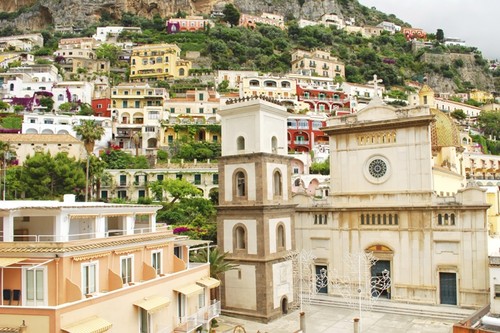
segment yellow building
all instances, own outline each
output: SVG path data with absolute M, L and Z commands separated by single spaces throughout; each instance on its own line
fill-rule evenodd
M 158 147 L 158 138 L 160 126 L 159 120 L 163 117 L 164 104 L 167 98 L 167 94 L 165 88 L 154 88 L 146 83 L 123 83 L 116 86 L 112 89 L 111 98 L 112 116 L 114 127 L 114 143 L 126 151 L 139 155 L 149 154 L 153 154 Z
M 339 76 L 345 78 L 345 66 L 340 60 L 330 54 L 330 52 L 319 50 L 307 51 L 299 49 L 293 51 L 291 55 L 292 59 L 291 63 L 292 67 L 292 72 L 307 75 L 315 75 L 333 78 Z
M 170 78 L 182 78 L 187 77 L 191 68 L 191 62 L 187 60 L 182 60 L 180 57 L 181 50 L 176 44 L 149 44 L 132 48 L 130 75 L 130 82 L 146 82 L 151 81 L 166 80 Z
M 479 90 L 472 90 L 469 94 L 469 98 L 479 102 L 482 103 L 491 102 L 493 99 L 494 101 L 494 97 L 491 93 Z

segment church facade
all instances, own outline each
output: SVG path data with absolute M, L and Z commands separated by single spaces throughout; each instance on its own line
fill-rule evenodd
M 328 281 L 316 292 L 338 296 L 334 287 L 335 281 L 349 275 L 351 269 L 346 254 L 371 254 L 377 261 L 367 270 L 373 279 L 384 274 L 390 276 L 391 286 L 381 296 L 397 301 L 425 304 L 445 304 L 463 307 L 481 307 L 489 302 L 487 205 L 485 191 L 464 182 L 459 165 L 461 150 L 455 146 L 457 133 L 449 131 L 454 140 L 444 140 L 440 131 L 449 127 L 443 115 L 426 104 L 395 109 L 375 99 L 359 113 L 330 118 L 323 130 L 330 138 L 330 188 L 326 199 L 320 200 L 300 194 L 292 197 L 290 191 L 289 160 L 281 147 L 286 147 L 286 117 L 280 106 L 258 100 L 240 102 L 222 109 L 223 155 L 219 163 L 220 182 L 220 204 L 218 214 L 218 244 L 241 269 L 225 273 L 222 302 L 223 311 L 270 320 L 286 312 L 286 304 L 293 301 L 293 266 L 284 259 L 289 250 L 308 250 L 315 258 L 312 270 Z
M 345 258 L 346 253 L 372 253 L 378 261 L 370 268 L 373 279 L 383 271 L 388 271 L 391 278 L 391 287 L 384 296 L 399 301 L 429 304 L 447 304 L 468 307 L 478 307 L 488 303 L 487 203 L 484 191 L 478 188 L 470 187 L 457 188 L 456 173 L 448 169 L 451 189 L 444 195 L 440 195 L 434 190 L 436 169 L 433 167 L 441 152 L 433 148 L 433 128 L 435 113 L 426 105 L 397 109 L 375 101 L 356 114 L 331 119 L 324 131 L 330 136 L 331 184 L 329 201 L 315 206 L 300 204 L 295 215 L 297 248 L 310 249 L 316 257 L 316 271 L 324 269 L 329 273 L 334 272 L 340 276 L 332 276 L 330 280 L 347 275 L 350 268 Z M 443 183 L 442 171 L 438 182 Z M 334 293 L 333 289 L 320 292 Z

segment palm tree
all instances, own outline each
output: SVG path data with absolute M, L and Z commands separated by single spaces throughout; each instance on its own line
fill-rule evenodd
M 227 261 L 226 258 L 229 252 L 221 252 L 218 247 L 214 247 L 209 250 L 208 261 L 210 264 L 210 276 L 216 279 L 221 280 L 224 273 L 230 270 L 237 269 L 238 265 Z M 195 262 L 207 263 L 207 252 L 204 248 L 192 256 L 191 261 Z M 210 294 L 210 299 L 218 299 L 218 288 L 216 289 L 211 289 Z
M 88 120 L 82 120 L 80 125 L 75 125 L 73 128 L 78 136 L 80 136 L 84 144 L 85 149 L 87 153 L 86 176 L 85 201 L 89 200 L 88 199 L 88 191 L 89 169 L 89 159 L 94 149 L 95 145 L 95 141 L 100 140 L 104 134 L 105 131 L 101 124 L 98 124 L 93 118 Z

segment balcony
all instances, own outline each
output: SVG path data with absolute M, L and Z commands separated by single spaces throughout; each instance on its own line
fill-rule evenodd
M 217 301 L 210 305 L 200 309 L 195 313 L 191 315 L 180 318 L 174 331 L 174 332 L 179 333 L 187 333 L 195 331 L 199 327 L 210 322 L 214 318 L 219 316 L 221 311 L 220 302 L 221 301 Z
M 309 141 L 307 140 L 295 140 L 294 143 L 296 145 L 309 145 Z

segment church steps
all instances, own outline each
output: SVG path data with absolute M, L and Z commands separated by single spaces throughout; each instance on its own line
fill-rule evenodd
M 382 299 L 380 299 L 373 303 L 370 310 L 365 310 L 367 306 L 362 306 L 363 311 L 369 311 L 404 315 L 419 316 L 440 319 L 444 318 L 458 321 L 470 316 L 476 310 L 460 308 L 451 306 L 435 305 L 426 305 L 403 303 Z M 353 309 L 354 307 L 346 300 L 335 296 L 321 295 L 317 295 L 311 298 L 311 305 L 319 305 Z M 357 308 L 357 303 L 355 307 Z

